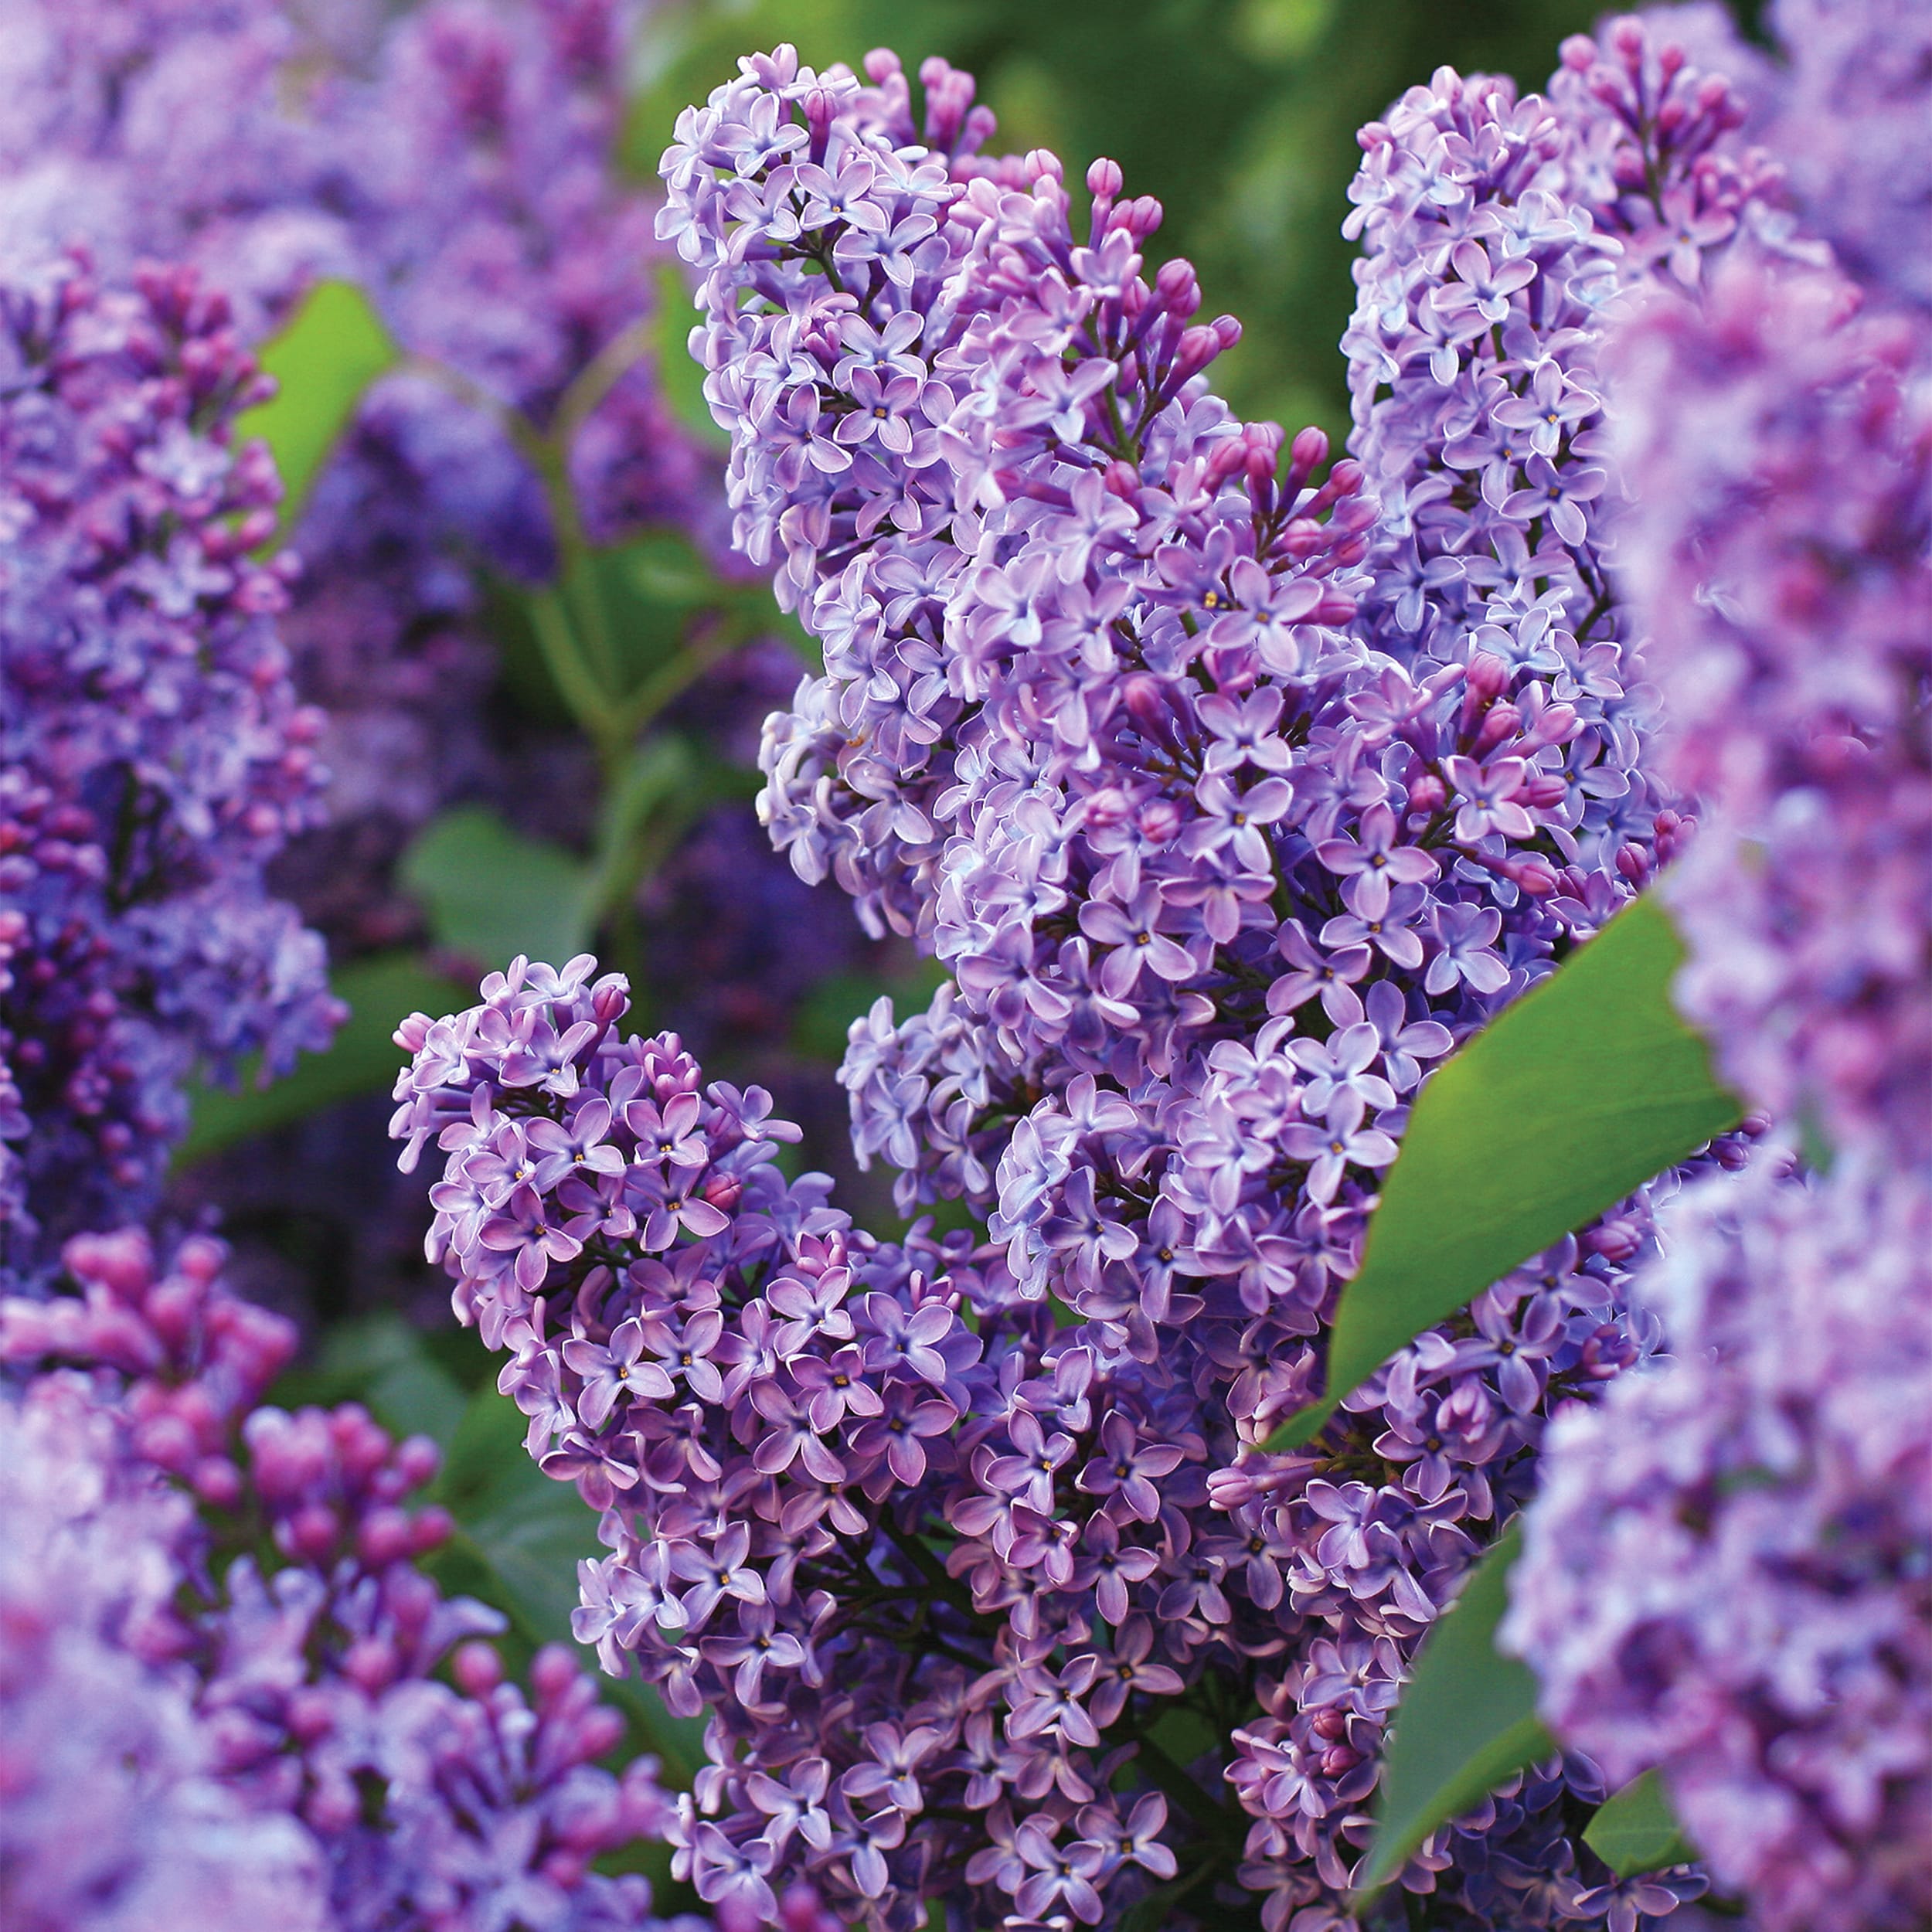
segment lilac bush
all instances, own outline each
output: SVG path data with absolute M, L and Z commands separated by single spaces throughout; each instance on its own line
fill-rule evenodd
M 1740 235 L 1780 228 L 1770 170 L 1730 139 L 1742 107 L 1628 22 L 1570 46 L 1548 100 L 1444 73 L 1364 134 L 1355 457 L 1328 471 L 1323 439 L 1233 420 L 1202 373 L 1239 332 L 1204 324 L 1186 264 L 1139 272 L 1159 212 L 1099 162 L 1082 243 L 1053 157 L 982 158 L 992 124 L 964 74 L 929 62 L 923 136 L 896 60 L 817 74 L 781 49 L 680 121 L 663 229 L 700 273 L 707 396 L 731 431 L 734 537 L 825 646 L 826 669 L 767 730 L 764 813 L 802 877 L 837 879 L 872 929 L 911 934 L 951 971 L 927 1012 L 859 1022 L 845 1061 L 857 1148 L 896 1167 L 904 1213 L 961 1200 L 987 1231 L 876 1241 L 775 1168 L 766 1099 L 702 1082 L 675 1039 L 627 1039 L 621 977 L 520 964 L 454 1019 L 410 1020 L 395 1132 L 447 1155 L 431 1241 L 531 1421 L 531 1451 L 603 1509 L 611 1556 L 587 1570 L 579 1634 L 711 1720 L 713 1761 L 680 1830 L 702 1895 L 765 1900 L 777 1875 L 805 1870 L 872 1924 L 912 1925 L 934 1898 L 975 1922 L 1114 1921 L 1140 1897 L 1192 1915 L 1234 1876 L 1300 1932 L 1342 1914 L 1378 1774 L 1378 1740 L 1417 1641 L 1529 1488 L 1545 1414 L 1649 1354 L 1658 1329 L 1625 1298 L 1663 1183 L 1494 1288 L 1359 1390 L 1307 1454 L 1260 1454 L 1273 1423 L 1320 1390 L 1322 1332 L 1427 1070 L 1625 903 L 1682 838 L 1683 801 L 1650 770 L 1651 705 L 1626 662 L 1600 522 L 1612 481 L 1597 366 L 1605 307 L 1648 282 L 1699 283 Z M 1580 1758 L 1539 1770 L 1424 1848 L 1403 1883 L 1429 1923 L 1631 1923 L 1700 1889 L 1689 1872 L 1622 1888 L 1570 1835 L 1599 1774 Z
M 320 716 L 297 702 L 277 621 L 287 602 L 287 561 L 251 554 L 274 529 L 279 483 L 264 449 L 233 446 L 234 413 L 259 393 L 256 366 L 237 343 L 225 301 L 186 270 L 150 270 L 129 287 L 103 284 L 77 256 L 0 285 L 0 469 L 7 548 L 0 584 L 0 1281 L 48 1264 L 62 1235 L 145 1209 L 186 1115 L 180 1088 L 191 1068 L 230 1076 L 255 1050 L 271 1073 L 328 1039 L 341 1010 L 327 992 L 321 940 L 264 886 L 264 869 L 291 837 L 315 821 L 325 773 L 315 753 Z
M 39 1688 L 6 1747 L 26 1808 L 6 1810 L 32 1859 L 0 1862 L 29 1925 L 131 1926 L 151 1905 L 172 1926 L 236 1896 L 236 1923 L 273 1921 L 349 1928 L 539 1927 L 595 1932 L 645 1925 L 700 1932 L 705 1921 L 651 1918 L 648 1881 L 593 1870 L 601 1853 L 661 1834 L 671 1809 L 647 1757 L 615 1774 L 597 1766 L 624 1730 L 561 1645 L 538 1652 L 526 1696 L 483 1639 L 505 1627 L 500 1614 L 469 1598 L 447 1599 L 416 1564 L 451 1533 L 447 1513 L 410 1502 L 439 1460 L 427 1437 L 396 1443 L 357 1405 L 287 1412 L 260 1400 L 296 1344 L 292 1325 L 225 1289 L 220 1243 L 192 1236 L 164 1260 L 141 1229 L 73 1239 L 63 1257 L 74 1294 L 0 1298 L 0 1361 L 35 1372 L 19 1400 L 0 1403 L 0 1426 L 42 1458 L 22 1471 L 67 1568 L 9 1577 L 10 1590 L 49 1591 L 97 1545 L 118 1546 L 80 1594 L 101 1619 L 62 1638 L 23 1595 L 20 1646 L 9 1622 L 8 1671 L 28 1671 L 46 1645 L 63 1673 Z M 111 1794 L 151 1784 L 165 1806 L 148 1821 Z M 97 1840 L 87 1790 L 100 1791 L 126 1842 Z M 66 1853 L 83 1819 L 100 1879 Z M 60 1886 L 96 1889 L 108 1904 L 61 1907 Z M 63 1689 L 61 1750 L 36 1751 Z M 187 1829 L 179 1844 L 154 1838 L 178 1815 Z

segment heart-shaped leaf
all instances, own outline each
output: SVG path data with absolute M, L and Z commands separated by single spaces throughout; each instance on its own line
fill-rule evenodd
M 1506 1578 L 1520 1550 L 1519 1530 L 1513 1524 L 1475 1566 L 1455 1603 L 1428 1633 L 1392 1722 L 1383 1770 L 1375 1835 L 1358 1884 L 1365 1895 L 1390 1879 L 1431 1832 L 1469 1811 L 1513 1774 L 1553 1755 L 1556 1747 L 1536 1714 L 1537 1685 L 1527 1666 L 1496 1650 L 1493 1638 L 1507 1606 Z
M 1658 1774 L 1653 1770 L 1641 1775 L 1611 1795 L 1595 1814 L 1583 1834 L 1584 1843 L 1621 1879 L 1695 1861 L 1698 1854 L 1684 1835 Z
M 284 488 L 279 528 L 285 534 L 298 520 L 315 478 L 370 385 L 399 362 L 401 352 L 362 290 L 345 281 L 328 279 L 311 287 L 286 325 L 263 345 L 257 359 L 280 385 L 274 398 L 243 413 L 234 423 L 236 441 L 259 437 L 270 444 Z
M 526 838 L 488 809 L 467 805 L 444 813 L 424 828 L 403 855 L 398 871 L 403 883 L 425 905 L 437 944 L 492 969 L 504 967 L 518 954 L 559 964 L 585 949 L 594 925 L 594 881 L 591 866 L 560 846 Z

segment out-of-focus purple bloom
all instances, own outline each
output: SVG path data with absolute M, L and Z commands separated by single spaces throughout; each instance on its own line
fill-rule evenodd
M 1922 1179 L 1852 1160 L 1811 1184 L 1762 1171 L 1708 1181 L 1672 1210 L 1665 1258 L 1645 1276 L 1642 1291 L 1670 1332 L 1675 1360 L 1618 1382 L 1600 1406 L 1554 1420 L 1505 1635 L 1536 1663 L 1552 1725 L 1617 1781 L 1660 1764 L 1675 1807 L 1720 1883 L 1748 1894 L 1755 1920 L 1779 1931 L 1853 1932 L 1919 1923 L 1932 1902 L 1932 1619 L 1925 1553 L 1932 1546 L 1932 1218 Z
M 0 1741 L 0 1913 L 17 1932 L 254 1932 L 267 1923 L 309 1932 L 332 1926 L 321 1849 L 287 1811 L 257 1808 L 223 1777 L 219 1737 L 195 1709 L 195 1681 L 176 1662 L 183 1636 L 176 1607 L 195 1543 L 190 1503 L 128 1451 L 121 1427 L 79 1376 L 52 1376 L 0 1402 L 0 1509 L 8 1527 L 0 1543 L 0 1691 L 7 1714 Z
M 60 1236 L 146 1207 L 185 1118 L 181 1087 L 191 1068 L 230 1077 L 258 1049 L 271 1073 L 328 1039 L 342 1011 L 326 991 L 322 944 L 264 883 L 268 862 L 318 815 L 320 715 L 297 703 L 276 621 L 287 604 L 287 559 L 260 563 L 250 553 L 273 531 L 279 485 L 263 448 L 232 445 L 234 415 L 261 392 L 255 366 L 238 345 L 226 303 L 185 270 L 146 270 L 130 287 L 104 286 L 76 256 L 0 285 L 0 521 L 6 532 L 0 605 L 0 1279 L 50 1264 Z
M 9 1708 L 0 1893 L 31 1927 L 200 1923 L 170 1886 L 205 1884 L 201 1911 L 242 1913 L 240 1922 L 492 1931 L 516 1921 L 584 1932 L 652 1924 L 646 1881 L 594 1872 L 597 1857 L 640 1837 L 662 1837 L 673 1808 L 643 1758 L 617 1776 L 596 1766 L 624 1731 L 563 1645 L 539 1652 L 526 1697 L 481 1638 L 503 1628 L 500 1614 L 468 1598 L 446 1599 L 415 1563 L 448 1538 L 447 1513 L 410 1504 L 439 1461 L 427 1438 L 396 1443 L 358 1406 L 290 1411 L 255 1405 L 294 1349 L 293 1327 L 226 1291 L 219 1243 L 192 1238 L 162 1264 L 145 1233 L 135 1228 L 70 1240 L 63 1259 L 78 1294 L 0 1297 L 0 1362 L 37 1371 L 19 1406 L 0 1404 L 0 1434 L 64 1428 L 73 1467 L 26 1458 L 33 1527 L 66 1509 L 97 1566 L 90 1585 L 60 1550 L 9 1538 L 4 1647 Z M 58 1674 L 21 1707 L 32 1667 L 93 1643 L 118 1673 L 73 1682 L 55 1743 L 42 1702 L 62 1685 Z M 52 1883 L 63 1861 L 67 1886 L 98 1889 L 100 1917 L 60 1917 Z M 57 1624 L 17 1594 L 31 1582 L 65 1605 Z M 60 1559 L 46 1579 L 13 1567 Z M 150 1828 L 173 1832 L 160 1851 L 147 1842 Z M 157 1917 L 126 1916 L 150 1898 Z
M 1770 259 L 1737 262 L 1699 301 L 1659 298 L 1621 332 L 1615 352 L 1620 440 L 1634 501 L 1619 537 L 1619 573 L 1648 633 L 1644 660 L 1670 706 L 1665 752 L 1682 783 L 1709 800 L 1703 826 L 1668 889 L 1692 955 L 1679 988 L 1686 1012 L 1713 1035 L 1725 1071 L 1746 1093 L 1786 1116 L 1805 1112 L 1834 1140 L 1881 1139 L 1902 1163 L 1923 1158 L 1932 1114 L 1932 779 L 1925 696 L 1932 682 L 1932 313 L 1871 304 L 1835 269 Z

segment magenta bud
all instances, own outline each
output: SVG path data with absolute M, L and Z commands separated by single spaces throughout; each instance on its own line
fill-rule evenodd
M 503 1680 L 503 1665 L 495 1648 L 485 1641 L 473 1640 L 460 1645 L 452 1660 L 452 1672 L 464 1695 L 479 1700 L 487 1696 Z
M 415 1489 L 433 1480 L 440 1467 L 442 1458 L 440 1449 L 431 1437 L 418 1434 L 406 1439 L 397 1448 L 393 1458 L 395 1468 L 406 1489 Z
M 394 1645 L 386 1638 L 372 1637 L 360 1639 L 350 1646 L 342 1660 L 341 1672 L 369 1694 L 376 1694 L 396 1679 L 400 1663 Z
M 332 1553 L 340 1533 L 340 1524 L 334 1510 L 322 1504 L 311 1504 L 298 1511 L 288 1521 L 285 1532 L 292 1554 L 308 1561 L 320 1561 Z
M 203 1502 L 219 1509 L 232 1509 L 240 1502 L 243 1487 L 240 1471 L 232 1461 L 223 1456 L 204 1457 L 195 1467 L 191 1480 L 195 1492 Z
M 1439 811 L 1446 801 L 1447 792 L 1444 781 L 1434 774 L 1426 771 L 1417 777 L 1410 788 L 1410 808 L 1413 811 L 1427 814 Z
M 579 1681 L 580 1674 L 576 1661 L 567 1646 L 554 1641 L 539 1648 L 532 1661 L 529 1677 L 533 1689 L 544 1701 L 553 1701 L 563 1696 Z
M 1086 176 L 1086 184 L 1090 195 L 1111 202 L 1118 198 L 1124 184 L 1124 174 L 1117 162 L 1102 156 L 1090 164 Z
M 1298 470 L 1311 471 L 1320 465 L 1327 457 L 1331 444 L 1325 430 L 1311 425 L 1298 432 L 1291 445 L 1291 459 Z
M 384 1567 L 392 1562 L 406 1559 L 415 1553 L 413 1527 L 407 1513 L 390 1505 L 369 1511 L 358 1528 L 356 1540 L 358 1554 L 365 1565 L 374 1570 Z
M 454 1520 L 448 1511 L 438 1505 L 430 1505 L 417 1512 L 412 1521 L 412 1554 L 417 1556 L 442 1546 L 454 1532 Z

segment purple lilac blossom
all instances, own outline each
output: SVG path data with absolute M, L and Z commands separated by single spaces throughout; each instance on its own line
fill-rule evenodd
M 1690 953 L 1677 991 L 1731 1077 L 1828 1171 L 1806 1177 L 1793 1159 L 1685 1196 L 1632 1297 L 1668 1330 L 1672 1355 L 1619 1385 L 1600 1408 L 1554 1420 L 1505 1635 L 1536 1667 L 1553 1729 L 1617 1777 L 1655 1767 L 1713 1872 L 1771 1932 L 1882 1932 L 1923 1925 L 1932 1903 L 1932 1292 L 1928 1114 L 1932 1110 L 1932 325 L 1907 237 L 1925 216 L 1909 161 L 1910 39 L 1885 6 L 1781 8 L 1791 77 L 1770 135 L 1786 151 L 1807 213 L 1841 252 L 1788 247 L 1740 250 L 1702 289 L 1656 293 L 1617 328 L 1605 355 L 1629 509 L 1621 516 L 1614 563 L 1667 707 L 1660 758 L 1704 802 L 1699 833 L 1665 886 Z M 1844 88 L 1869 111 L 1840 119 Z
M 103 285 L 77 256 L 0 285 L 0 522 L 7 541 L 0 570 L 0 1280 L 47 1264 L 62 1234 L 145 1207 L 185 1116 L 180 1087 L 192 1068 L 229 1077 L 257 1049 L 270 1071 L 328 1041 L 342 1009 L 327 992 L 322 941 L 264 886 L 264 869 L 291 837 L 315 821 L 326 774 L 316 757 L 320 714 L 297 702 L 279 631 L 291 562 L 250 555 L 273 529 L 279 485 L 264 447 L 232 444 L 234 413 L 260 393 L 256 365 L 238 345 L 224 300 L 184 268 L 145 270 L 131 287 Z
M 756 1892 L 777 1859 L 825 1870 L 879 1924 L 900 1923 L 911 1897 L 966 1884 L 1010 1923 L 1123 1910 L 1153 1868 L 1111 1862 L 1081 1811 L 1122 1747 L 1148 1777 L 1150 1695 L 1212 1699 L 1230 1679 L 1260 1713 L 1236 1733 L 1233 1764 L 1142 1789 L 1191 1811 L 1168 1852 L 1213 1842 L 1231 1780 L 1271 1928 L 1341 1909 L 1377 1776 L 1376 1743 L 1406 1657 L 1526 1488 L 1546 1403 L 1647 1352 L 1655 1327 L 1628 1318 L 1621 1291 L 1649 1227 L 1639 1199 L 1425 1338 L 1352 1400 L 1315 1453 L 1264 1458 L 1253 1444 L 1317 1391 L 1319 1338 L 1427 1066 L 1587 937 L 1647 879 L 1683 828 L 1641 766 L 1646 708 L 1629 690 L 1595 532 L 1610 482 L 1595 386 L 1600 308 L 1645 278 L 1699 279 L 1757 217 L 1772 177 L 1730 138 L 1743 111 L 1723 85 L 1620 22 L 1601 47 L 1574 43 L 1548 102 L 1441 73 L 1365 134 L 1357 461 L 1240 424 L 1201 372 L 1239 332 L 1192 323 L 1199 293 L 1183 263 L 1151 283 L 1140 250 L 1159 218 L 1092 170 L 1092 231 L 1083 246 L 1051 155 L 981 158 L 992 119 L 943 63 L 924 70 L 923 142 L 890 56 L 855 76 L 801 69 L 789 49 L 680 121 L 663 228 L 701 274 L 706 380 L 733 434 L 734 529 L 826 651 L 827 672 L 772 722 L 763 810 L 808 879 L 829 873 L 875 929 L 913 935 L 951 969 L 928 1012 L 900 1022 L 888 1002 L 853 1030 L 855 1135 L 901 1169 L 904 1210 L 960 1196 L 986 1218 L 961 1342 L 999 1397 L 989 1413 L 919 1395 L 852 1410 L 859 1369 L 895 1359 L 889 1333 L 857 1364 L 793 1368 L 791 1345 L 820 1332 L 743 1277 L 728 1439 L 751 1468 L 707 1446 L 704 1480 L 748 1485 L 753 1517 L 712 1519 L 712 1551 L 607 1610 L 614 1664 L 634 1645 L 675 1679 L 681 1633 L 722 1607 L 757 1643 L 755 1679 L 796 1739 L 751 1732 L 751 1762 L 805 1754 L 845 1805 L 852 1838 L 821 1844 L 767 1815 L 724 1749 L 738 1709 L 722 1693 L 716 1777 L 689 1852 L 701 1886 Z M 682 1237 L 648 1191 L 513 1206 L 511 1086 L 552 1080 L 558 1132 L 611 1020 L 586 968 L 492 984 L 483 1009 L 404 1036 L 417 1051 L 398 1131 L 419 1143 L 438 1121 L 451 1162 L 435 1243 L 458 1277 L 458 1306 L 529 1359 L 509 1376 L 533 1414 L 532 1444 L 622 1517 L 658 1508 L 599 1393 L 594 1419 L 533 1297 Z M 824 1722 L 814 1681 L 855 1620 L 831 1570 L 820 1631 L 787 1547 L 808 1521 L 880 1550 L 877 1520 L 773 1480 L 867 1492 L 895 1505 L 897 1555 L 866 1562 L 862 1590 L 913 1591 L 921 1537 L 938 1536 L 971 1616 L 949 1639 L 964 1693 L 900 1677 L 879 1711 Z M 1640 1909 L 1565 1838 L 1563 1777 L 1526 1780 L 1462 1828 L 1440 1835 L 1404 1876 L 1420 1908 L 1488 1923 L 1651 1915 L 1702 1882 L 1653 1884 Z M 877 1753 L 920 1749 L 966 1783 L 981 1842 L 948 1818 L 879 1823 Z M 712 1155 L 665 1151 L 656 1187 L 688 1203 Z
M 1505 1635 L 1535 1662 L 1552 1726 L 1590 1753 L 1614 1781 L 1661 1764 L 1676 1809 L 1720 1884 L 1747 1894 L 1755 1920 L 1774 1932 L 1906 1932 L 1932 1915 L 1932 1200 L 1920 1176 L 1903 1178 L 1867 1158 L 1844 1160 L 1829 1177 L 1801 1182 L 1764 1162 L 1763 1171 L 1688 1190 L 1667 1216 L 1665 1258 L 1645 1273 L 1639 1291 L 1669 1332 L 1675 1359 L 1667 1368 L 1622 1379 L 1597 1407 L 1568 1409 L 1553 1422 Z
M 257 1809 L 220 1777 L 215 1736 L 194 1709 L 195 1681 L 175 1657 L 174 1600 L 187 1581 L 182 1559 L 192 1517 L 189 1502 L 128 1455 L 121 1427 L 79 1378 L 54 1376 L 0 1402 L 0 1915 L 12 1932 L 256 1932 L 264 1925 L 313 1932 L 328 1926 L 321 1855 L 308 1832 L 286 1814 Z
M 427 1437 L 396 1443 L 357 1405 L 287 1411 L 257 1403 L 295 1345 L 292 1325 L 226 1291 L 219 1243 L 192 1236 L 163 1263 L 143 1230 L 72 1240 L 63 1256 L 75 1294 L 0 1298 L 0 1361 L 33 1370 L 25 1408 L 80 1404 L 122 1481 L 172 1515 L 173 1572 L 114 1638 L 134 1658 L 166 1666 L 180 1719 L 223 1802 L 260 1823 L 264 1845 L 279 1844 L 275 1828 L 319 1845 L 330 1925 L 349 1931 L 493 1932 L 512 1923 L 571 1932 L 644 1927 L 708 1932 L 703 1921 L 651 1918 L 648 1881 L 592 1869 L 603 1852 L 663 1834 L 672 1809 L 645 1758 L 616 1775 L 597 1766 L 624 1731 L 563 1645 L 537 1653 L 528 1693 L 509 1681 L 487 1636 L 504 1628 L 500 1614 L 468 1598 L 446 1599 L 416 1564 L 451 1533 L 446 1512 L 411 1504 L 439 1460 Z M 59 1843 L 80 1828 L 60 1793 L 49 1795 L 45 1825 Z M 83 1706 L 87 1724 L 108 1722 L 103 1710 Z
M 1341 1451 L 1241 1465 L 1226 1378 L 1256 1406 L 1271 1371 L 1251 1320 L 1208 1318 L 1188 1277 L 1158 1349 L 1133 1353 L 1094 1318 L 1058 1327 L 1047 1300 L 1020 1294 L 1002 1244 L 917 1223 L 903 1243 L 879 1242 L 830 1205 L 825 1176 L 786 1181 L 774 1157 L 795 1134 L 759 1090 L 709 1084 L 675 1036 L 626 1036 L 627 987 L 583 956 L 560 971 L 519 961 L 463 1015 L 407 1021 L 394 1131 L 411 1165 L 432 1141 L 445 1157 L 428 1250 L 455 1277 L 457 1313 L 509 1356 L 499 1383 L 529 1417 L 530 1452 L 600 1510 L 608 1556 L 583 1566 L 575 1632 L 614 1672 L 636 1668 L 680 1713 L 709 1712 L 707 1768 L 672 1828 L 680 1870 L 718 1910 L 769 1914 L 777 1889 L 802 1875 L 835 1909 L 876 1926 L 913 1926 L 935 1900 L 978 1923 L 1111 1922 L 1167 1879 L 1231 1876 L 1248 1821 L 1219 1794 L 1224 1768 L 1254 1811 L 1328 1826 L 1250 1849 L 1243 1882 L 1267 1892 L 1270 1925 L 1341 1906 L 1375 1774 L 1375 1743 L 1413 1644 L 1524 1478 L 1546 1400 L 1614 1374 L 1653 1339 L 1623 1315 L 1617 1263 L 1644 1243 L 1643 1202 L 1483 1297 L 1468 1332 L 1429 1336 L 1361 1400 Z M 1604 1924 L 1614 1903 L 1564 1835 L 1560 1801 L 1602 1789 L 1582 1760 L 1526 1778 L 1430 1849 L 1410 1877 L 1458 1923 Z M 1225 1730 L 1262 1703 L 1269 1714 L 1189 1768 L 1154 1756 L 1148 1727 L 1178 1698 Z M 1119 1250 L 1087 1189 L 1069 1188 L 1061 1211 L 1103 1254 Z M 1159 1209 L 1134 1259 L 1153 1281 L 1172 1270 Z M 1682 1871 L 1651 1884 L 1658 1913 L 1702 1883 Z M 1189 1318 L 1208 1338 L 1197 1353 L 1174 1330 Z
M 1924 1158 L 1932 1118 L 1932 735 L 1927 728 L 1932 651 L 1932 311 L 1871 301 L 1835 267 L 1767 257 L 1734 260 L 1699 301 L 1678 295 L 1649 302 L 1617 332 L 1613 355 L 1622 467 L 1634 500 L 1618 532 L 1617 573 L 1647 635 L 1643 662 L 1664 693 L 1671 722 L 1662 750 L 1672 777 L 1709 802 L 1698 836 L 1665 889 L 1692 955 L 1678 987 L 1684 1010 L 1714 1038 L 1723 1070 L 1750 1097 L 1844 1144 L 1878 1140 L 1900 1165 Z

